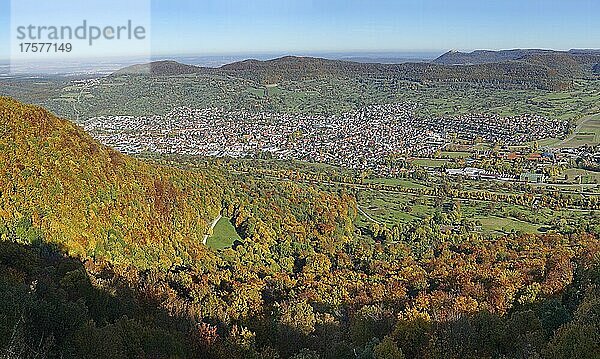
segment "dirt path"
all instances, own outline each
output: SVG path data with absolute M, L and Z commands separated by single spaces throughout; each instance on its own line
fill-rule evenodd
M 203 244 L 206 245 L 207 243 L 207 239 L 208 239 L 210 235 L 209 233 L 213 231 L 216 225 L 222 217 L 222 216 L 220 213 L 213 221 L 210 226 L 208 230 L 207 229 L 207 234 L 205 234 L 203 240 Z
M 382 223 L 378 221 L 373 218 L 368 214 L 359 206 L 357 206 L 357 208 L 361 214 L 362 214 L 368 219 L 375 223 L 380 224 L 378 225 L 383 225 Z

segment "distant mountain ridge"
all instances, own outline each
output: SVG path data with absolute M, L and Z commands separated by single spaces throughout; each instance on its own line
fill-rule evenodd
M 193 65 L 189 65 L 170 60 L 166 60 L 164 61 L 158 61 L 145 64 L 139 64 L 130 66 L 122 69 L 115 72 L 114 75 L 144 75 L 167 76 L 172 76 L 196 73 L 202 72 L 209 69 Z
M 433 63 L 443 65 L 471 65 L 497 63 L 512 61 L 528 61 L 534 58 L 540 64 L 546 64 L 545 59 L 555 60 L 559 58 L 567 62 L 571 61 L 583 66 L 600 62 L 600 50 L 592 49 L 574 49 L 567 51 L 560 51 L 540 49 L 512 49 L 510 50 L 500 50 L 496 51 L 488 50 L 478 50 L 468 53 L 452 50 L 442 55 L 433 61 Z
M 559 90 L 571 87 L 574 79 L 583 75 L 586 71 L 591 74 L 593 65 L 599 62 L 600 55 L 589 53 L 573 55 L 566 53 L 554 52 L 543 50 L 511 50 L 499 54 L 491 52 L 481 52 L 480 63 L 463 66 L 456 66 L 443 63 L 462 62 L 475 55 L 456 53 L 449 53 L 439 58 L 432 63 L 414 63 L 392 64 L 365 63 L 309 57 L 288 56 L 265 61 L 251 59 L 225 65 L 219 68 L 208 68 L 182 64 L 172 61 L 163 61 L 131 66 L 118 71 L 113 75 L 137 75 L 170 76 L 194 74 L 214 74 L 234 77 L 254 81 L 261 84 L 274 84 L 287 81 L 301 81 L 335 77 L 352 78 L 363 77 L 420 82 L 466 82 L 505 88 L 515 87 L 522 88 L 538 88 L 552 90 Z M 516 61 L 512 59 L 528 57 L 527 60 Z M 454 61 L 447 57 L 455 57 Z
M 433 63 L 444 65 L 468 65 L 492 63 L 504 62 L 519 59 L 529 55 L 550 53 L 553 50 L 529 49 L 513 49 L 511 50 L 502 50 L 498 51 L 488 50 L 476 50 L 469 53 L 451 50 L 442 55 L 433 61 Z

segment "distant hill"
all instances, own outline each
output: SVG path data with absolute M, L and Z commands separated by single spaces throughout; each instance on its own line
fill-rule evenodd
M 486 50 L 478 50 L 468 53 L 461 52 L 452 50 L 442 55 L 433 61 L 433 63 L 444 65 L 470 65 L 477 64 L 496 63 L 533 58 L 551 57 L 562 56 L 572 58 L 580 63 L 584 63 L 589 59 L 600 55 L 600 50 L 590 49 L 574 49 L 567 52 L 550 50 L 536 49 L 514 49 L 512 50 L 500 50 L 496 51 Z
M 584 67 L 585 61 L 582 61 L 584 56 L 574 55 L 563 52 L 546 52 L 544 53 L 531 53 L 526 55 L 520 59 L 516 60 L 549 68 L 564 76 L 575 78 L 584 76 Z
M 265 83 L 276 83 L 284 81 L 298 81 L 325 77 L 358 76 L 368 74 L 379 74 L 385 72 L 389 65 L 362 63 L 348 61 L 323 59 L 321 58 L 288 56 L 267 61 L 249 60 L 225 65 L 218 70 L 227 74 L 241 77 Z
M 570 54 L 579 55 L 600 55 L 600 49 L 573 49 L 568 51 Z
M 468 53 L 452 50 L 442 55 L 433 61 L 433 63 L 443 65 L 469 65 L 495 63 L 503 62 L 520 59 L 527 56 L 549 53 L 554 51 L 549 50 L 531 49 L 515 49 L 511 50 L 502 50 L 498 51 L 482 50 L 478 50 Z
M 258 61 L 254 60 L 225 65 L 219 70 L 229 75 L 245 78 L 264 83 L 276 83 L 284 81 L 295 81 L 331 77 L 364 78 L 375 78 L 395 80 L 405 80 L 419 82 L 463 82 L 483 84 L 504 88 L 509 87 L 559 89 L 569 87 L 570 83 L 571 72 L 554 71 L 547 66 L 536 63 L 511 62 L 482 64 L 460 67 L 426 63 L 383 64 L 371 63 L 362 63 L 303 57 L 286 57 L 267 61 Z
M 206 72 L 208 69 L 192 65 L 188 65 L 173 61 L 158 61 L 144 64 L 133 65 L 122 69 L 114 73 L 114 75 L 142 75 L 165 76 L 171 76 Z
M 555 71 L 562 76 L 573 77 L 580 77 L 590 73 L 594 65 L 600 62 L 600 50 L 582 49 L 576 49 L 565 52 L 561 51 L 534 49 L 516 49 L 514 50 L 505 50 L 495 51 L 479 50 L 468 53 L 454 51 L 450 51 L 442 55 L 432 62 L 441 65 L 464 65 L 491 64 L 511 62 L 524 62 L 541 66 L 546 67 Z

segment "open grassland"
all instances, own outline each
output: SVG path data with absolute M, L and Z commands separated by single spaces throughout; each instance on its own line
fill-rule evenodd
M 445 215 L 454 217 L 453 222 L 464 220 L 472 222 L 477 231 L 485 235 L 496 236 L 514 232 L 527 233 L 544 233 L 554 230 L 568 228 L 575 230 L 581 227 L 582 223 L 600 223 L 600 211 L 589 210 L 576 207 L 565 208 L 558 206 L 540 205 L 536 203 L 521 204 L 517 201 L 504 200 L 532 193 L 532 187 L 538 194 L 560 193 L 567 197 L 585 198 L 597 196 L 597 186 L 594 181 L 600 181 L 598 173 L 581 169 L 569 169 L 556 178 L 565 183 L 556 184 L 528 185 L 520 183 L 472 180 L 461 178 L 451 178 L 430 174 L 423 177 L 390 178 L 372 177 L 363 179 L 336 167 L 317 164 L 271 160 L 233 160 L 228 163 L 239 172 L 251 175 L 258 175 L 280 181 L 304 182 L 313 185 L 317 184 L 320 189 L 342 191 L 351 193 L 356 197 L 358 208 L 357 226 L 362 229 L 367 229 L 374 223 L 391 228 L 399 224 L 406 224 Z M 461 192 L 460 197 L 448 194 L 433 195 L 431 191 L 442 188 L 449 188 Z M 583 186 L 573 183 L 581 175 Z M 569 183 L 563 179 L 566 173 Z M 479 196 L 483 192 L 485 196 Z
M 563 176 L 566 176 L 566 179 L 573 181 L 576 183 L 585 184 L 596 184 L 600 183 L 600 172 L 595 172 L 587 170 L 581 169 L 569 169 L 564 172 Z
M 390 186 L 400 186 L 408 188 L 425 188 L 426 186 L 415 181 L 405 179 L 389 178 L 373 178 L 371 179 L 365 179 L 364 182 L 366 184 L 382 184 Z
M 541 233 L 553 229 L 559 222 L 570 223 L 576 223 L 580 220 L 600 220 L 600 212 L 594 211 L 553 210 L 548 208 L 538 208 L 534 209 L 523 206 L 499 203 L 492 201 L 453 199 L 442 199 L 429 196 L 419 196 L 411 194 L 395 193 L 388 193 L 376 190 L 361 190 L 358 195 L 358 204 L 364 213 L 359 212 L 359 226 L 366 227 L 371 221 L 391 227 L 400 223 L 408 223 L 417 219 L 424 219 L 445 212 L 449 204 L 459 205 L 461 217 L 475 222 L 479 231 L 488 235 L 501 235 L 514 232 L 519 233 Z
M 230 218 L 222 217 L 217 223 L 213 230 L 213 234 L 209 237 L 207 241 L 207 245 L 211 248 L 216 249 L 222 249 L 231 247 L 235 241 L 242 241 L 241 237 L 240 237 L 235 228 L 231 222 Z
M 490 233 L 505 234 L 513 232 L 534 233 L 540 233 L 539 229 L 539 225 L 511 218 L 507 218 L 492 216 L 477 216 L 473 218 L 480 223 L 482 230 Z

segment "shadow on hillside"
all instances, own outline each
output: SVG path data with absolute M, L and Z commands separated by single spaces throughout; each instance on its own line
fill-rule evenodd
M 82 262 L 68 256 L 58 247 L 45 244 L 30 246 L 0 240 L 0 322 L 0 357 L 15 358 L 71 357 L 76 358 L 122 358 L 131 357 L 148 358 L 193 357 L 195 341 L 193 326 L 188 319 L 171 316 L 150 299 L 145 298 L 116 277 L 109 269 L 104 269 L 96 279 L 98 283 L 110 283 L 110 292 L 94 286 Z M 197 351 L 199 357 L 205 357 L 204 353 Z
M 507 315 L 502 317 L 485 312 L 441 322 L 418 319 L 400 320 L 383 312 L 372 312 L 343 321 L 312 321 L 312 330 L 306 330 L 312 312 L 322 312 L 315 305 L 306 315 L 306 306 L 293 309 L 292 322 L 287 324 L 262 317 L 248 319 L 246 325 L 257 336 L 251 340 L 241 331 L 226 337 L 223 323 L 197 325 L 190 317 L 170 315 L 157 300 L 120 279 L 108 268 L 93 268 L 94 278 L 89 275 L 91 265 L 65 255 L 61 248 L 47 244 L 25 245 L 0 240 L 0 358 L 229 358 L 288 358 L 302 352 L 302 358 L 313 358 L 316 352 L 323 358 L 373 358 L 375 349 L 397 357 L 397 350 L 401 350 L 405 358 L 437 357 L 442 358 L 492 358 L 593 357 L 600 354 L 600 349 L 593 338 L 600 333 L 600 296 L 598 292 L 600 272 L 584 280 L 579 275 L 562 297 L 545 299 L 515 308 Z

